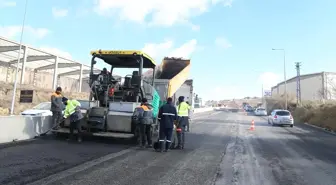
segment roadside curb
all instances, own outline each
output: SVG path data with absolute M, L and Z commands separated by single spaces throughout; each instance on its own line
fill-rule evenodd
M 37 138 L 31 138 L 33 139 L 21 140 L 17 140 L 19 141 L 14 140 L 10 142 L 2 143 L 0 143 L 0 149 L 2 149 L 12 147 L 23 145 L 30 143 L 31 143 L 37 140 Z
M 314 125 L 307 123 L 302 123 L 305 125 L 318 129 L 325 132 L 336 136 L 336 132 L 328 130 L 328 129 Z

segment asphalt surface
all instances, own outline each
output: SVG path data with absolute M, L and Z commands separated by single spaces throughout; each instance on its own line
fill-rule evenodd
M 308 126 L 297 124 L 294 128 L 286 127 L 274 127 L 268 124 L 266 120 L 261 117 L 257 117 L 240 113 L 233 113 L 218 111 L 195 116 L 193 122 L 190 133 L 187 133 L 186 145 L 184 151 L 173 150 L 166 153 L 157 153 L 150 149 L 126 148 L 126 145 L 107 144 L 99 142 L 84 142 L 80 144 L 69 144 L 64 141 L 54 140 L 40 140 L 24 145 L 0 149 L 0 185 L 15 184 L 28 184 L 34 180 L 41 179 L 30 184 L 77 185 L 103 185 L 107 184 L 124 185 L 174 185 L 178 184 L 207 185 L 229 185 L 233 184 L 248 185 L 328 185 L 336 184 L 336 136 Z M 255 131 L 249 130 L 251 120 L 255 120 Z
M 46 137 L 45 138 L 36 140 L 18 145 L 6 147 L 2 146 L 0 149 L 0 185 L 9 185 L 26 184 L 75 166 L 83 163 L 111 153 L 118 152 L 127 148 L 125 145 L 113 144 L 113 141 L 103 141 L 99 140 L 91 141 L 85 141 L 85 146 L 83 143 L 79 144 L 75 142 L 69 142 L 62 137 L 58 138 Z

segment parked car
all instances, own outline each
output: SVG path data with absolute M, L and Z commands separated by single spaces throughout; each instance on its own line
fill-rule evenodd
M 52 116 L 52 112 L 50 111 L 51 107 L 51 102 L 43 102 L 30 109 L 26 110 L 22 112 L 21 111 L 21 115 L 34 116 Z
M 255 112 L 254 112 L 256 116 L 267 116 L 267 112 L 266 109 L 262 108 L 256 108 Z
M 21 115 L 34 116 L 52 116 L 52 112 L 50 111 L 51 107 L 51 102 L 43 102 L 30 109 L 24 110 L 26 111 L 21 112 Z M 90 107 L 95 106 L 94 102 L 87 100 L 77 100 L 80 102 L 81 106 L 81 111 L 84 115 L 85 116 Z M 63 111 L 65 108 L 65 104 L 63 107 Z M 64 111 L 61 113 L 64 114 Z
M 50 111 L 51 107 L 51 102 L 43 102 L 30 109 L 24 110 L 26 111 L 21 112 L 21 115 L 32 116 L 52 116 L 52 111 Z M 62 108 L 63 109 L 62 114 L 64 114 L 65 106 L 64 104 Z
M 252 112 L 254 110 L 252 106 L 248 105 L 247 105 L 245 110 L 248 112 Z
M 291 114 L 288 110 L 279 109 L 271 111 L 271 114 L 268 118 L 268 123 L 273 125 L 289 125 L 291 127 L 295 126 L 294 125 L 294 119 Z

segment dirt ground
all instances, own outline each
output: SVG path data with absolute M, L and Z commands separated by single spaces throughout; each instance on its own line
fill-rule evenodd
M 21 112 L 25 110 L 33 107 L 42 102 L 49 102 L 50 100 L 50 96 L 53 91 L 52 89 L 47 89 L 37 88 L 33 86 L 29 85 L 21 85 L 17 87 L 16 95 L 16 99 L 14 111 L 15 114 L 19 114 Z M 0 87 L 0 115 L 8 115 L 10 111 L 11 104 L 13 92 L 13 84 L 8 84 L 2 83 Z M 33 103 L 19 103 L 20 95 L 20 90 L 34 90 L 33 101 Z M 66 92 L 65 92 L 64 91 L 64 95 L 67 97 L 72 96 L 73 98 L 80 99 L 88 99 L 89 93 Z
M 288 102 L 289 108 L 296 122 L 304 123 L 308 123 L 314 125 L 336 132 L 336 101 L 327 101 L 323 102 L 319 101 L 303 101 L 301 106 L 296 107 L 296 103 L 294 98 L 290 98 Z M 284 100 L 281 98 L 273 98 L 271 99 L 267 99 L 267 109 L 269 113 L 271 110 L 284 107 Z

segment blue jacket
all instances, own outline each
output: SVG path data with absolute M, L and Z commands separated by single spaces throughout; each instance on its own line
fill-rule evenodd
M 160 107 L 158 117 L 160 121 L 160 128 L 174 128 L 174 123 L 177 119 L 177 112 L 175 107 L 171 104 L 168 103 Z

